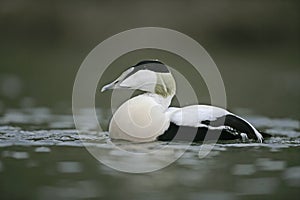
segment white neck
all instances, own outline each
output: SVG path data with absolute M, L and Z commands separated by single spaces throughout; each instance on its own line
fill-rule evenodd
M 161 105 L 166 109 L 170 106 L 171 102 L 172 99 L 174 95 L 170 95 L 166 97 L 164 97 L 160 95 L 153 93 L 144 93 L 146 94 L 142 94 L 150 97 L 151 97 L 159 104 Z

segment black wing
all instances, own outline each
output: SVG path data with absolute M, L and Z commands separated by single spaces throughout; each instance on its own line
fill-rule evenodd
M 203 141 L 207 135 L 207 140 L 229 140 L 242 139 L 242 136 L 238 133 L 231 129 L 225 129 L 227 128 L 217 130 L 215 129 L 210 129 L 207 127 L 195 127 L 183 126 L 179 126 L 173 123 L 171 123 L 168 129 L 164 134 L 159 136 L 157 140 L 164 141 L 183 141 L 196 142 Z
M 228 140 L 243 139 L 241 133 L 245 133 L 249 139 L 259 140 L 255 132 L 256 130 L 245 120 L 235 115 L 231 114 L 227 114 L 227 115 L 220 117 L 213 121 L 205 120 L 200 123 L 207 126 L 205 127 L 179 126 L 173 123 L 171 123 L 167 131 L 162 135 L 158 137 L 158 140 L 166 141 L 175 140 L 192 141 L 196 142 L 199 141 L 203 141 L 206 136 L 208 140 L 212 139 L 217 140 Z M 264 134 L 264 136 L 268 137 L 270 135 Z M 209 127 L 214 127 L 214 129 L 210 129 Z M 221 127 L 220 129 L 216 129 L 216 127 Z
M 229 114 L 226 115 L 221 117 L 220 117 L 213 121 L 203 121 L 200 123 L 207 125 L 215 127 L 224 126 L 224 125 L 230 127 L 240 133 L 246 133 L 248 138 L 251 139 L 259 139 L 256 134 L 255 131 L 255 130 L 248 122 L 241 118 L 235 115 Z

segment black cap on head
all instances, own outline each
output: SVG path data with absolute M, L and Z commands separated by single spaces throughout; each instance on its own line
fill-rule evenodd
M 135 68 L 135 72 L 139 70 L 148 70 L 160 73 L 168 73 L 170 72 L 165 64 L 160 61 L 156 60 L 145 60 L 141 61 L 134 66 L 133 67 Z
M 140 70 L 148 70 L 159 73 L 170 73 L 170 72 L 165 64 L 160 61 L 156 60 L 144 60 L 139 62 L 135 65 L 131 67 L 134 67 L 134 69 L 128 74 L 127 75 L 124 79 L 125 79 L 130 76 L 134 74 Z
M 137 72 L 136 71 L 145 69 L 156 72 L 163 73 L 168 73 L 170 72 L 165 64 L 160 61 L 156 60 L 142 60 L 144 61 L 140 61 L 140 62 L 133 66 L 136 69 L 133 71 Z

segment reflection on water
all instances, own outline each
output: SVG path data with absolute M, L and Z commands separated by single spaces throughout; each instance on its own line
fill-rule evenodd
M 78 173 L 82 172 L 82 164 L 78 162 L 70 161 L 66 161 L 62 162 L 58 162 L 57 165 L 57 169 L 59 173 Z
M 78 131 L 74 129 L 72 116 L 67 114 L 54 114 L 46 108 L 39 108 L 28 110 L 8 110 L 0 118 L 0 193 L 1 199 L 109 199 L 139 198 L 144 199 L 227 199 L 276 198 L 280 199 L 287 197 L 297 199 L 300 190 L 300 161 L 299 157 L 300 143 L 299 121 L 287 119 L 272 119 L 260 116 L 246 117 L 259 129 L 270 133 L 274 136 L 263 143 L 242 143 L 230 142 L 216 144 L 211 152 L 203 159 L 199 159 L 200 144 L 192 144 L 182 157 L 166 168 L 152 173 L 135 175 L 116 171 L 100 163 L 85 149 L 83 144 L 103 152 L 110 159 L 117 161 L 121 164 L 126 160 L 133 166 L 145 165 L 150 166 L 156 164 L 145 158 L 142 163 L 136 163 L 124 153 L 117 152 L 110 144 L 107 132 L 85 132 L 78 136 Z M 128 142 L 113 141 L 120 148 L 134 152 L 145 152 L 163 148 L 168 143 L 159 142 L 140 144 L 132 144 Z M 166 155 L 179 153 L 187 147 L 185 143 L 172 143 Z
M 296 167 L 291 167 L 285 170 L 285 172 L 283 174 L 283 179 L 285 179 L 288 185 L 292 187 L 300 187 L 300 166 L 294 166 Z

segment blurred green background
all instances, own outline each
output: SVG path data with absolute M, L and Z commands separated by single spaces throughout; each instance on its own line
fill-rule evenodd
M 226 0 L 203 1 L 191 0 L 184 1 L 174 0 L 129 0 L 125 1 L 117 0 L 84 1 L 80 0 L 0 0 L 0 113 L 9 108 L 44 106 L 59 110 L 70 110 L 73 83 L 77 72 L 84 58 L 94 47 L 107 38 L 122 31 L 134 28 L 150 26 L 170 28 L 184 33 L 198 41 L 208 52 L 217 64 L 222 75 L 226 88 L 229 109 L 248 112 L 273 117 L 300 118 L 300 50 L 300 26 L 299 1 L 291 0 L 258 1 Z M 116 73 L 111 75 L 111 80 L 117 77 Z

